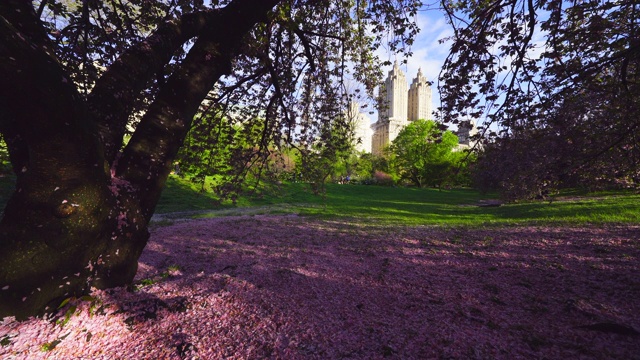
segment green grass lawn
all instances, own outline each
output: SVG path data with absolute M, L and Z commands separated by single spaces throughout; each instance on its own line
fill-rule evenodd
M 430 225 L 471 226 L 525 224 L 541 224 L 568 225 L 616 223 L 640 224 L 640 195 L 630 192 L 601 193 L 573 195 L 571 200 L 526 202 L 507 204 L 497 207 L 477 207 L 478 200 L 491 198 L 471 189 L 459 189 L 447 190 L 351 185 L 328 184 L 325 196 L 314 196 L 307 185 L 299 183 L 284 185 L 258 197 L 240 199 L 235 207 L 228 204 L 215 206 L 209 194 L 189 191 L 189 182 L 176 178 L 171 178 L 158 207 L 158 213 L 189 210 L 217 210 L 209 213 L 196 215 L 200 217 L 251 214 L 296 213 L 302 215 L 326 218 L 345 218 L 364 223 L 380 225 Z M 190 199 L 183 203 L 181 199 Z
M 200 192 L 198 186 L 184 179 L 172 176 L 168 181 L 156 210 L 158 214 L 195 211 L 199 213 L 181 216 L 203 217 L 248 214 L 282 214 L 291 213 L 328 219 L 337 218 L 374 225 L 426 225 L 473 226 L 527 224 L 571 225 L 616 223 L 640 224 L 640 195 L 632 192 L 623 192 L 588 194 L 567 192 L 560 195 L 571 195 L 571 200 L 526 202 L 507 204 L 497 207 L 477 207 L 478 200 L 490 198 L 470 189 L 439 190 L 435 189 L 397 188 L 373 186 L 328 184 L 326 194 L 322 196 L 313 195 L 308 185 L 299 183 L 281 185 L 263 192 L 258 196 L 240 198 L 235 206 L 228 202 L 219 204 L 209 192 Z M 12 188 L 13 179 L 9 177 L 0 178 L 0 205 L 4 206 Z

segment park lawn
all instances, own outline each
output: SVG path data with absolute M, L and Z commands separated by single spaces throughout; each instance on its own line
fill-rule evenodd
M 218 205 L 210 193 L 195 191 L 190 182 L 173 176 L 169 181 L 157 209 L 157 214 L 186 211 L 210 211 L 196 213 L 193 217 L 212 217 L 232 215 L 283 214 L 290 213 L 327 219 L 340 218 L 371 225 L 401 225 L 405 226 L 424 225 L 457 226 L 518 225 L 552 224 L 557 225 L 606 224 L 640 224 L 640 195 L 629 191 L 584 194 L 572 192 L 562 193 L 554 201 L 532 201 L 504 204 L 498 207 L 478 207 L 480 200 L 496 198 L 495 194 L 483 195 L 472 189 L 454 189 L 448 190 L 374 186 L 370 185 L 350 185 L 326 184 L 326 194 L 314 195 L 306 183 L 288 183 L 275 186 L 256 195 L 240 198 L 235 206 L 227 202 Z
M 235 205 L 228 201 L 220 203 L 213 194 L 188 180 L 171 175 L 156 209 L 157 214 L 183 213 L 177 217 L 214 217 L 231 215 L 296 214 L 326 219 L 340 219 L 371 225 L 401 225 L 405 226 L 424 225 L 455 226 L 529 225 L 640 224 L 640 195 L 631 191 L 588 193 L 573 191 L 565 191 L 552 201 L 532 201 L 504 204 L 498 207 L 477 207 L 479 200 L 496 198 L 495 194 L 483 195 L 472 189 L 454 189 L 448 190 L 374 186 L 370 185 L 351 185 L 327 184 L 324 195 L 313 195 L 308 184 L 300 183 L 287 183 L 273 186 L 249 196 L 240 197 Z M 4 206 L 13 188 L 14 177 L 6 176 L 0 178 L 0 206 Z
M 478 202 L 482 197 L 479 193 L 470 189 L 440 190 L 432 189 L 408 189 L 370 188 L 361 186 L 354 194 L 335 191 L 327 195 L 328 200 L 326 208 L 311 208 L 302 210 L 301 214 L 315 214 L 325 217 L 345 216 L 365 219 L 370 223 L 384 225 L 437 225 L 468 226 L 504 225 L 526 224 L 530 225 L 543 224 L 565 224 L 640 223 L 640 195 L 631 194 L 622 196 L 599 198 L 586 197 L 573 200 L 550 202 L 527 202 L 507 204 L 497 207 L 479 207 Z M 403 196 L 394 197 L 395 193 Z

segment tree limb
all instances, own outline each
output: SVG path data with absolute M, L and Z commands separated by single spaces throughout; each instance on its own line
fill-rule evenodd
M 186 41 L 204 31 L 218 16 L 218 11 L 210 11 L 184 15 L 180 20 L 170 21 L 164 23 L 150 36 L 145 40 L 133 46 L 120 56 L 109 68 L 97 82 L 88 99 L 89 108 L 97 118 L 99 131 L 105 145 L 105 159 L 110 164 L 114 161 L 121 146 L 127 123 L 132 112 L 138 96 L 171 59 L 175 53 Z
M 231 61 L 238 52 L 243 38 L 256 24 L 267 20 L 267 14 L 280 0 L 236 0 L 215 14 L 200 35 L 179 68 L 170 76 L 141 121 L 117 164 L 116 175 L 129 182 L 139 189 L 142 197 L 141 204 L 145 217 L 150 218 L 176 154 L 189 129 L 193 118 L 201 102 L 221 76 L 229 73 L 231 69 Z

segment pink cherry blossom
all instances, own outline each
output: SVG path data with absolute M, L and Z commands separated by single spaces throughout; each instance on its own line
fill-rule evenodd
M 377 359 L 635 359 L 640 352 L 640 226 L 479 228 L 399 227 L 374 227 L 339 221 L 323 221 L 294 216 L 249 216 L 175 222 L 172 226 L 153 228 L 151 238 L 139 262 L 138 291 L 130 292 L 125 289 L 94 290 L 89 298 L 72 300 L 51 319 L 31 319 L 20 323 L 6 318 L 0 325 L 0 358 L 23 359 Z

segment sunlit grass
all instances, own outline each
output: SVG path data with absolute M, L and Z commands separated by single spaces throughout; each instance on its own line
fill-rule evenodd
M 252 196 L 241 197 L 235 205 L 228 201 L 220 203 L 210 191 L 201 192 L 199 186 L 187 180 L 172 176 L 168 181 L 156 210 L 158 214 L 185 212 L 182 217 L 197 217 L 274 214 L 297 214 L 328 219 L 340 218 L 355 222 L 373 225 L 417 225 L 472 226 L 530 224 L 550 225 L 613 224 L 619 223 L 640 224 L 640 195 L 630 191 L 614 191 L 591 194 L 575 191 L 564 192 L 553 201 L 539 201 L 504 204 L 498 207 L 478 207 L 478 202 L 483 199 L 496 198 L 495 194 L 483 195 L 473 189 L 456 189 L 448 190 L 328 184 L 324 196 L 314 195 L 307 184 L 299 183 L 276 185 Z M 4 205 L 13 188 L 13 178 L 0 178 L 0 205 Z
M 426 225 L 471 226 L 527 224 L 565 225 L 626 223 L 640 224 L 640 195 L 630 192 L 620 192 L 589 194 L 563 193 L 562 196 L 571 195 L 571 200 L 540 201 L 505 204 L 498 207 L 478 207 L 478 202 L 483 199 L 495 198 L 495 195 L 483 195 L 472 189 L 456 189 L 448 190 L 328 184 L 324 196 L 313 195 L 306 183 L 283 184 L 258 197 L 241 198 L 235 207 L 228 204 L 208 207 L 214 211 L 198 215 L 198 217 L 292 213 L 329 219 L 338 218 L 374 225 Z M 198 194 L 202 208 L 206 208 L 208 194 Z M 162 203 L 172 198 L 170 186 L 164 193 Z M 196 210 L 197 201 L 189 200 L 189 208 Z

